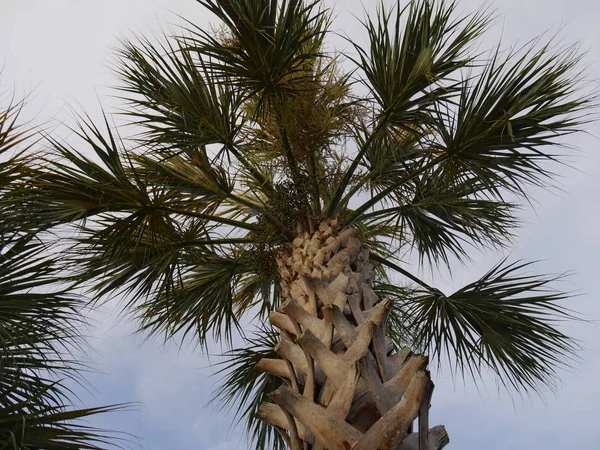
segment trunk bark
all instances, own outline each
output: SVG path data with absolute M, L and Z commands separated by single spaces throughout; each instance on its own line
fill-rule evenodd
M 292 450 L 352 449 L 357 450 L 439 450 L 450 441 L 442 425 L 428 431 L 428 414 L 433 387 L 427 367 L 428 357 L 412 354 L 408 348 L 395 352 L 385 333 L 385 320 L 391 305 L 388 299 L 379 300 L 372 288 L 374 271 L 368 257 L 368 250 L 362 246 L 355 229 L 340 226 L 334 218 L 315 224 L 313 233 L 304 233 L 294 240 L 288 253 L 281 254 L 278 259 L 281 282 L 282 304 L 279 310 L 271 314 L 269 321 L 280 330 L 281 338 L 276 350 L 281 359 L 262 360 L 256 368 L 282 378 L 285 384 L 271 394 L 271 403 L 262 404 L 257 415 L 277 428 Z M 419 417 L 419 433 L 413 433 L 413 423 Z

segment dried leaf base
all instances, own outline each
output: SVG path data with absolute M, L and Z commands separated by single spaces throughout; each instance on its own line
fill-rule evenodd
M 391 343 L 385 336 L 385 320 L 391 304 L 389 300 L 379 300 L 372 288 L 374 273 L 367 251 L 362 246 L 355 229 L 339 226 L 335 219 L 316 224 L 314 233 L 305 233 L 294 240 L 289 254 L 283 254 L 278 258 L 283 303 L 279 311 L 272 313 L 269 321 L 281 331 L 281 339 L 275 350 L 282 359 L 263 359 L 257 364 L 258 369 L 285 379 L 285 384 L 271 394 L 271 402 L 260 406 L 258 417 L 275 426 L 292 450 L 352 449 L 357 450 L 395 449 L 408 450 L 435 450 L 443 448 L 449 441 L 443 425 L 429 429 L 428 414 L 433 387 L 427 367 L 428 357 L 414 354 L 407 348 L 395 353 Z M 413 423 L 418 416 L 418 430 L 413 431 Z

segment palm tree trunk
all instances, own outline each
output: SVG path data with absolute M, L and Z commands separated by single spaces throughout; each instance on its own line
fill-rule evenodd
M 428 412 L 433 385 L 426 367 L 429 361 L 425 356 L 412 354 L 408 348 L 394 353 L 392 344 L 385 336 L 385 320 L 391 304 L 389 300 L 379 300 L 372 288 L 374 271 L 368 257 L 368 250 L 363 248 L 355 229 L 341 226 L 334 220 L 323 220 L 312 228 L 317 231 L 304 233 L 294 240 L 289 252 L 281 254 L 278 259 L 283 303 L 278 311 L 271 314 L 269 321 L 282 332 L 276 351 L 282 359 L 262 359 L 256 368 L 282 378 L 286 382 L 270 396 L 272 402 L 261 405 L 258 416 L 276 427 L 292 450 L 352 449 L 357 450 L 398 449 L 405 450 L 438 450 L 450 442 L 443 426 L 428 429 Z M 419 416 L 419 430 L 413 433 L 413 422 Z

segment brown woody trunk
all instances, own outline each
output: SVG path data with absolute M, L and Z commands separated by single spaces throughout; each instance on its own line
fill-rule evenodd
M 271 394 L 271 402 L 261 405 L 258 416 L 276 427 L 292 450 L 354 449 L 359 450 L 395 449 L 404 450 L 438 450 L 450 442 L 442 425 L 428 430 L 428 413 L 433 384 L 426 368 L 428 361 L 426 356 L 412 354 L 408 348 L 395 353 L 391 344 L 385 336 L 385 320 L 391 304 L 388 299 L 379 300 L 372 288 L 374 273 L 368 257 L 368 250 L 363 248 L 355 229 L 339 226 L 335 219 L 318 222 L 313 233 L 305 233 L 295 238 L 288 254 L 281 254 L 278 261 L 281 279 L 282 307 L 270 316 L 270 322 L 281 330 L 281 338 L 276 350 L 281 359 L 262 359 L 256 368 L 283 378 L 285 384 Z M 413 432 L 413 422 L 419 416 L 419 428 Z

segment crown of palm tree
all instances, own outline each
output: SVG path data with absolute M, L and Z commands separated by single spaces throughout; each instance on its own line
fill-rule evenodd
M 145 38 L 124 42 L 116 66 L 127 124 L 119 129 L 81 115 L 72 131 L 80 140 L 72 144 L 47 135 L 48 151 L 29 164 L 7 196 L 7 211 L 0 222 L 32 231 L 53 231 L 70 245 L 61 261 L 75 282 L 91 287 L 97 299 L 122 293 L 123 307 L 138 319 L 142 331 L 194 337 L 202 344 L 210 337 L 228 340 L 244 312 L 266 313 L 279 305 L 276 255 L 296 237 L 311 230 L 311 218 L 338 218 L 344 225 L 356 228 L 377 270 L 375 291 L 393 301 L 389 332 L 398 343 L 407 341 L 439 357 L 446 357 L 462 373 L 477 376 L 483 366 L 497 373 L 502 384 L 521 390 L 534 389 L 550 380 L 577 346 L 555 326 L 572 315 L 557 302 L 566 296 L 551 287 L 557 277 L 522 274 L 530 263 L 502 261 L 483 277 L 449 296 L 409 272 L 403 256 L 414 250 L 422 264 L 434 268 L 468 260 L 468 249 L 509 245 L 518 221 L 517 214 L 531 187 L 549 184 L 565 137 L 583 128 L 593 99 L 582 92 L 577 50 L 535 41 L 517 50 L 476 53 L 477 44 L 491 22 L 486 11 L 460 16 L 453 1 L 416 1 L 381 9 L 362 23 L 369 39 L 365 48 L 351 42 L 353 50 L 341 64 L 342 55 L 325 51 L 332 16 L 318 1 L 282 0 L 198 0 L 224 24 L 210 31 L 188 24 L 175 35 L 157 43 Z M 237 396 L 239 412 L 253 412 L 269 388 L 269 378 L 252 372 L 253 364 L 273 349 L 266 329 L 246 348 L 232 351 L 226 370 L 233 369 L 219 394 L 228 402 Z M 252 420 L 249 424 L 262 446 L 274 434 Z M 119 134 L 134 129 L 125 139 Z

